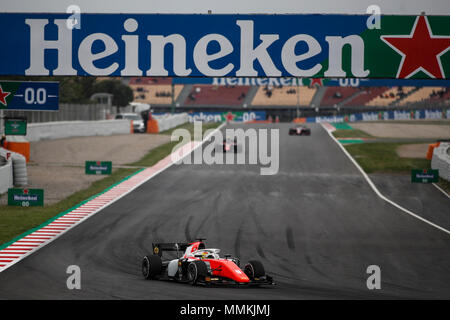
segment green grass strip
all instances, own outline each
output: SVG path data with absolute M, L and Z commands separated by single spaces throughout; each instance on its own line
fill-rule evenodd
M 363 168 L 366 173 L 403 173 L 411 174 L 411 169 L 430 169 L 431 165 L 431 161 L 426 159 L 416 158 L 403 158 L 398 156 L 396 150 L 400 146 L 406 143 L 366 143 L 364 144 L 354 144 L 346 145 L 345 147 L 352 156 L 359 164 Z
M 354 130 L 337 130 L 332 133 L 336 138 L 374 138 L 371 135 L 361 130 L 357 129 L 352 129 Z

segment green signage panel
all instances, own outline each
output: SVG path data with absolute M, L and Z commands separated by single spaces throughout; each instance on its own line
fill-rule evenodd
M 110 161 L 86 161 L 85 164 L 85 173 L 91 175 L 108 175 L 112 173 L 112 162 Z
M 44 189 L 31 189 L 13 188 L 9 188 L 8 191 L 8 205 L 13 206 L 20 206 L 24 207 L 35 206 L 44 206 Z
M 8 135 L 21 135 L 25 136 L 27 133 L 27 120 L 24 118 L 5 118 L 5 134 Z
M 439 181 L 439 171 L 437 170 L 429 169 L 425 169 L 421 170 L 413 169 L 411 175 L 411 182 L 414 183 L 435 183 Z

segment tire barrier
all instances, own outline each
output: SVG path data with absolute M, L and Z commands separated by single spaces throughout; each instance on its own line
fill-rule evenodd
M 439 176 L 447 181 L 450 181 L 450 142 L 441 142 L 439 146 L 434 148 L 431 164 L 432 169 L 436 169 L 439 170 Z
M 11 158 L 12 158 L 13 174 L 13 180 L 14 186 L 22 187 L 27 185 L 28 183 L 27 172 L 26 162 L 27 164 L 26 158 L 22 155 L 18 153 L 12 153 Z

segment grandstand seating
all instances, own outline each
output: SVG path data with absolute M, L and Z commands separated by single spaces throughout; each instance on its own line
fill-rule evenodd
M 171 85 L 172 83 L 172 78 L 160 77 L 131 77 L 130 80 L 129 84 L 132 85 Z
M 152 104 L 157 105 L 172 104 L 172 99 L 171 95 L 172 93 L 172 89 L 171 85 L 163 85 L 137 84 L 132 84 L 128 85 L 132 88 L 134 95 L 134 102 L 138 102 Z M 174 87 L 175 101 L 182 90 L 183 85 L 175 85 Z
M 248 96 L 251 86 L 222 86 L 201 84 L 192 86 L 191 92 L 183 92 L 183 100 L 180 104 L 205 106 L 209 105 L 238 106 L 245 102 L 254 106 L 306 106 L 310 106 L 317 92 L 317 87 L 295 86 L 265 86 L 253 87 L 251 94 L 256 93 L 251 102 Z M 353 107 L 361 106 L 384 107 L 396 105 L 401 106 L 422 101 L 441 102 L 450 104 L 450 89 L 443 87 L 425 87 L 421 88 L 411 87 L 325 87 L 323 96 L 320 106 L 333 106 L 338 104 Z M 154 105 L 170 105 L 172 101 L 172 79 L 159 77 L 131 77 L 128 84 L 132 88 L 134 95 L 134 101 Z M 175 100 L 178 98 L 184 87 L 182 84 L 174 86 Z
M 418 102 L 430 99 L 430 97 L 433 93 L 434 92 L 441 90 L 443 88 L 437 87 L 422 87 L 408 96 L 401 100 L 398 104 L 399 106 L 403 106 L 409 104 Z
M 203 85 L 194 85 L 190 93 L 185 102 L 186 105 L 222 105 L 237 106 L 242 104 L 251 86 L 225 86 Z
M 252 102 L 252 105 L 257 106 L 277 105 L 284 106 L 294 106 L 298 104 L 302 106 L 309 106 L 316 92 L 316 87 L 312 88 L 306 87 L 287 86 L 279 88 L 275 87 L 268 90 L 264 87 L 259 87 L 257 92 Z M 297 90 L 300 90 L 298 96 L 297 94 Z
M 362 90 L 360 94 L 352 99 L 346 103 L 345 102 L 345 106 L 363 106 L 367 104 L 370 101 L 381 94 L 384 94 L 389 89 L 386 87 L 370 87 L 363 90 Z
M 443 100 L 448 102 L 449 99 L 450 101 L 450 92 L 449 88 L 438 88 L 440 89 L 435 91 L 435 92 L 431 94 L 430 99 L 434 101 L 437 100 Z
M 414 89 L 414 87 L 408 87 L 402 88 L 398 87 L 394 87 L 382 93 L 366 103 L 367 106 L 375 106 L 384 107 L 388 106 L 401 98 L 401 95 L 407 95 L 410 91 Z
M 360 90 L 359 88 L 351 87 L 328 87 L 320 104 L 322 106 L 333 106 L 342 102 L 346 99 L 359 92 Z

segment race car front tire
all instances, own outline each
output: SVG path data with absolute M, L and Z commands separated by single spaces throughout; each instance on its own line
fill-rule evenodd
M 256 260 L 251 260 L 246 264 L 244 268 L 244 272 L 249 278 L 251 280 L 265 276 L 265 270 L 263 265 L 260 261 Z
M 161 273 L 162 267 L 162 261 L 160 256 L 158 255 L 149 255 L 144 257 L 142 264 L 142 271 L 144 278 L 148 280 L 153 278 Z
M 194 261 L 190 262 L 187 268 L 187 277 L 189 282 L 193 285 L 197 284 L 198 282 L 206 277 L 208 273 L 208 269 L 204 261 Z

